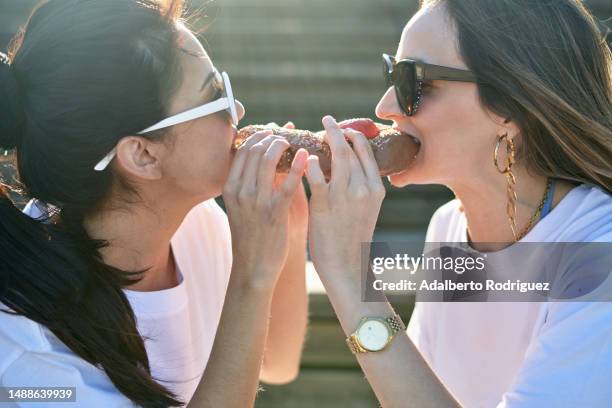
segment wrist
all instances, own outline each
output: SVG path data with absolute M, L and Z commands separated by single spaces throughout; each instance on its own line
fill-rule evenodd
M 359 261 L 355 260 L 351 262 L 346 262 L 339 259 L 329 259 L 331 257 L 327 257 L 328 259 L 323 261 L 316 258 L 313 259 L 313 263 L 322 281 L 330 282 L 328 283 L 331 284 L 342 286 L 355 283 L 359 284 L 362 276 L 361 266 Z
M 229 283 L 233 290 L 246 294 L 255 294 L 262 296 L 271 295 L 273 292 L 277 281 L 280 274 L 280 270 L 274 271 L 265 268 L 257 267 L 241 266 L 238 262 L 232 266 L 232 270 Z
M 332 283 L 325 284 L 326 293 L 340 322 L 346 336 L 352 334 L 357 328 L 362 318 L 372 316 L 386 316 L 394 313 L 385 295 L 375 301 L 365 301 L 362 299 L 363 289 L 360 282 L 341 281 L 336 281 Z
M 346 265 L 343 267 L 326 267 L 324 273 L 321 273 L 319 269 L 315 266 L 320 278 L 320 279 L 328 293 L 333 294 L 337 293 L 356 299 L 361 298 L 362 286 L 360 274 L 356 268 L 352 269 L 350 274 L 346 272 Z

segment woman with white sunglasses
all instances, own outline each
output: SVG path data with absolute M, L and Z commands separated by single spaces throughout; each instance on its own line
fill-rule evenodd
M 274 383 L 290 382 L 297 374 L 306 325 L 305 254 L 307 207 L 301 180 L 308 154 L 299 152 L 287 177 L 275 180 L 275 167 L 288 143 L 261 131 L 235 150 L 236 125 L 244 114 L 244 107 L 234 99 L 228 75 L 219 73 L 195 36 L 180 21 L 180 0 L 165 6 L 154 0 L 49 0 L 36 9 L 0 66 L 0 146 L 15 150 L 21 185 L 32 199 L 22 214 L 3 192 L 0 207 L 0 385 L 7 390 L 9 406 L 30 406 L 45 397 L 55 401 L 54 406 L 111 407 L 135 406 L 244 407 L 253 405 L 259 379 Z M 212 199 L 223 193 L 228 218 Z M 21 393 L 23 387 L 38 387 L 36 396 Z M 68 387 L 50 396 L 43 387 Z

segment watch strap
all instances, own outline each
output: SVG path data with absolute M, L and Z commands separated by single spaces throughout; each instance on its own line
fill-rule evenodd
M 395 335 L 400 331 L 406 330 L 401 318 L 397 315 L 393 315 L 387 317 L 383 319 L 388 326 L 391 330 L 391 336 L 389 340 L 390 342 Z M 350 351 L 354 354 L 370 353 L 370 351 L 361 346 L 357 338 L 357 331 L 346 338 L 346 342 L 348 347 Z
M 400 331 L 405 330 L 405 327 L 400 317 L 396 315 L 393 315 L 386 318 L 385 319 L 392 331 L 393 335 L 394 335 Z
M 346 337 L 346 342 L 349 349 L 353 354 L 367 353 L 368 351 L 360 345 L 357 339 L 355 334 L 350 335 L 347 339 Z

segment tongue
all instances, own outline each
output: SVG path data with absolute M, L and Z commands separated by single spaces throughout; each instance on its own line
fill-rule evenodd
M 379 135 L 380 131 L 376 124 L 371 119 L 367 118 L 358 118 L 356 119 L 351 119 L 345 120 L 339 123 L 339 127 L 342 129 L 349 129 L 349 128 L 362 133 L 366 136 L 367 139 L 372 139 Z

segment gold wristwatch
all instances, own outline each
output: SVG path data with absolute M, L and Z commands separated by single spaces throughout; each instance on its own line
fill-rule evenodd
M 366 317 L 362 318 L 356 331 L 346 339 L 347 344 L 352 353 L 354 354 L 383 351 L 389 345 L 396 333 L 405 329 L 400 317 L 396 315 L 386 317 Z

